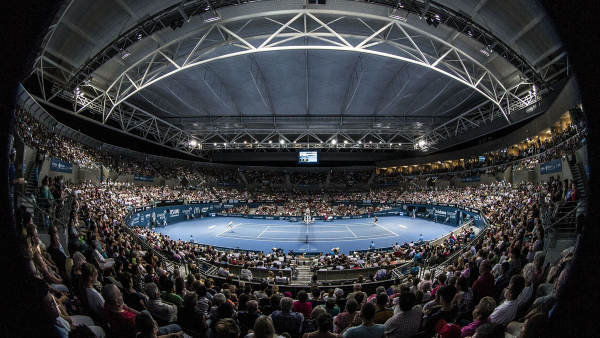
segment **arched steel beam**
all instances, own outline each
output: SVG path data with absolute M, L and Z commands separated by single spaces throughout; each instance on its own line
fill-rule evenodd
M 219 46 L 201 50 L 196 47 L 191 53 L 175 60 L 164 53 L 163 50 L 173 44 L 180 43 L 182 39 L 190 38 L 207 31 L 206 27 L 190 32 L 142 58 L 119 76 L 109 87 L 107 91 L 113 96 L 105 95 L 102 104 L 109 109 L 103 118 L 108 118 L 116 106 L 122 103 L 138 91 L 154 83 L 181 71 L 219 60 L 262 52 L 293 50 L 331 50 L 363 53 L 390 58 L 418 65 L 443 74 L 472 88 L 497 106 L 509 123 L 502 101 L 506 96 L 506 91 L 502 83 L 486 68 L 466 53 L 438 38 L 402 22 L 374 15 L 352 13 L 324 10 L 286 10 L 243 16 L 216 24 L 220 31 L 225 31 L 232 39 L 225 45 L 234 45 L 240 47 L 239 51 L 209 58 L 202 58 Z M 329 33 L 319 33 L 315 32 L 283 33 L 278 30 L 269 35 L 257 37 L 250 36 L 244 38 L 225 27 L 227 23 L 271 15 L 282 15 L 296 14 L 296 18 L 311 19 Z M 367 37 L 338 33 L 314 15 L 323 14 L 337 16 L 347 15 L 351 18 L 378 20 L 385 24 L 392 22 L 411 43 L 406 45 L 375 38 L 376 34 Z M 425 54 L 414 41 L 407 30 L 427 37 L 440 43 L 450 50 L 438 57 Z M 148 78 L 145 71 L 141 80 L 134 79 L 127 73 L 133 70 L 137 71 L 140 64 L 150 58 L 155 59 L 159 54 L 164 66 Z M 303 37 L 310 37 L 325 43 L 321 45 L 279 46 L 284 42 L 288 42 Z M 383 43 L 391 45 L 404 53 L 395 54 L 369 49 Z M 350 44 L 345 37 L 360 38 L 360 42 L 355 45 Z M 457 57 L 460 67 L 455 60 L 444 60 L 451 51 Z M 192 55 L 197 52 L 203 54 L 192 60 Z M 285 38 L 269 44 L 274 37 Z M 204 34 L 201 40 L 206 38 L 209 31 Z M 469 67 L 465 67 L 465 62 L 469 62 Z M 126 89 L 120 90 L 124 84 Z M 253 45 L 250 41 L 259 43 Z M 261 38 L 266 38 L 261 43 Z

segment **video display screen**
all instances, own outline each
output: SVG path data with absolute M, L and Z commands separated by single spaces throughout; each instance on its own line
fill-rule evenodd
M 316 150 L 312 151 L 299 151 L 298 154 L 298 164 L 318 164 L 319 162 L 319 152 Z

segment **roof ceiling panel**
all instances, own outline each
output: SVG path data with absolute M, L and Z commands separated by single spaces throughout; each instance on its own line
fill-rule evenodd
M 453 53 L 436 66 L 441 72 L 416 63 L 422 62 L 420 54 L 411 44 L 415 42 L 431 62 L 448 48 L 440 39 L 463 51 L 482 64 L 507 86 L 517 82 L 519 73 L 512 64 L 494 54 L 488 57 L 480 51 L 484 46 L 478 41 L 443 24 L 436 28 L 414 14 L 410 14 L 402 25 L 411 38 L 407 38 L 396 24 L 372 39 L 366 46 L 374 52 L 392 54 L 389 58 L 369 53 L 359 54 L 349 47 L 344 50 L 295 50 L 259 52 L 216 60 L 177 73 L 141 89 L 127 100 L 154 114 L 176 121 L 179 117 L 224 116 L 239 117 L 299 116 L 299 126 L 305 122 L 302 118 L 308 113 L 313 116 L 342 114 L 347 117 L 380 116 L 411 116 L 425 119 L 419 126 L 407 124 L 407 128 L 428 129 L 433 122 L 425 120 L 431 116 L 455 117 L 471 107 L 484 101 L 483 95 L 444 73 L 454 74 L 449 64 L 460 72 L 462 67 Z M 194 16 L 176 30 L 166 28 L 127 47 L 128 58 L 118 54 L 95 70 L 93 83 L 103 88 L 119 77 L 122 72 L 155 51 L 157 47 L 182 39 L 161 51 L 181 64 L 209 26 L 214 28 L 198 50 L 195 57 L 216 45 L 221 45 L 203 58 L 210 59 L 245 50 L 245 46 L 232 35 L 240 35 L 256 48 L 270 35 L 293 18 L 296 14 L 280 14 L 235 21 L 238 16 L 301 8 L 302 2 L 298 0 L 260 1 L 218 9 L 222 20 L 205 24 L 202 16 Z M 53 56 L 51 60 L 68 59 L 75 63 L 68 68 L 77 69 L 118 38 L 136 24 L 181 0 L 115 0 L 111 1 L 75 1 L 54 33 L 48 47 L 63 57 Z M 535 0 L 440 0 L 442 4 L 460 12 L 488 29 L 530 62 L 560 43 L 548 18 L 540 18 L 541 8 Z M 317 20 L 307 17 L 308 32 L 324 34 L 318 37 L 345 44 L 317 21 L 323 22 L 355 46 L 388 23 L 389 7 L 360 1 L 339 0 L 325 5 L 307 5 Z M 293 32 L 304 31 L 304 18 L 301 17 L 269 42 L 278 46 L 335 46 L 312 36 L 279 43 Z M 143 75 L 149 58 L 127 72 L 134 80 Z M 324 118 L 310 128 L 335 128 L 339 123 Z M 155 58 L 170 70 L 176 69 L 162 55 Z M 359 20 L 351 12 L 376 15 L 382 20 L 364 16 Z M 464 60 L 469 71 L 475 68 L 471 61 Z M 153 76 L 160 65 L 156 63 L 148 75 Z M 217 29 L 221 24 L 234 34 Z M 260 122 L 261 126 L 269 127 L 271 122 Z M 373 42 L 388 41 L 370 46 Z M 334 9 L 337 13 L 324 13 Z

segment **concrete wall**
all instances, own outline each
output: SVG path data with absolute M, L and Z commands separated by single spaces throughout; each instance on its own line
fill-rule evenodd
M 65 182 L 70 181 L 75 183 L 79 183 L 79 166 L 74 164 L 73 163 L 73 167 L 72 173 L 67 173 L 52 171 L 50 169 L 51 163 L 51 159 L 48 157 L 46 157 L 39 171 L 39 177 L 40 185 L 42 180 L 46 176 L 53 178 L 59 176 L 63 176 Z
M 169 180 L 165 180 L 165 185 L 171 188 L 180 186 L 180 181 L 176 179 L 171 179 Z M 156 181 L 156 178 L 155 179 Z
M 443 190 L 449 187 L 450 187 L 450 181 L 441 180 L 437 180 L 436 182 L 436 186 L 438 189 L 439 190 Z
M 562 171 L 560 172 L 550 174 L 542 175 L 541 175 L 540 171 L 540 167 L 539 165 L 534 168 L 534 181 L 537 183 L 548 182 L 548 180 L 551 176 L 556 178 L 557 175 L 559 175 L 561 180 L 568 179 L 572 179 L 572 175 L 568 162 L 566 158 L 562 158 Z
M 78 177 L 79 181 L 80 182 L 87 181 L 91 181 L 94 183 L 98 183 L 101 181 L 97 178 L 100 176 L 100 170 L 98 169 L 90 169 L 80 168 Z
M 27 147 L 29 146 L 24 146 L 23 160 L 19 163 L 15 163 L 15 169 L 17 173 L 17 177 L 22 177 L 23 169 L 23 161 L 24 161 L 26 171 L 29 171 L 34 164 L 35 164 L 36 156 L 36 152 L 34 149 Z M 25 177 L 26 181 L 29 177 Z

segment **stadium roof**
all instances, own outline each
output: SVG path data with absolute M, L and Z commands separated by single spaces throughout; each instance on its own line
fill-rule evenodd
M 256 1 L 218 0 L 200 1 L 115 0 L 111 1 L 66 1 L 47 34 L 34 73 L 41 90 L 38 101 L 65 107 L 72 112 L 164 145 L 205 157 L 215 152 L 244 151 L 292 151 L 296 148 L 320 148 L 324 151 L 397 152 L 419 149 L 437 150 L 455 145 L 453 138 L 465 132 L 476 134 L 481 126 L 491 123 L 504 127 L 532 116 L 517 113 L 543 99 L 553 84 L 567 75 L 567 55 L 549 19 L 540 5 L 535 0 L 419 1 L 380 1 L 310 0 Z

